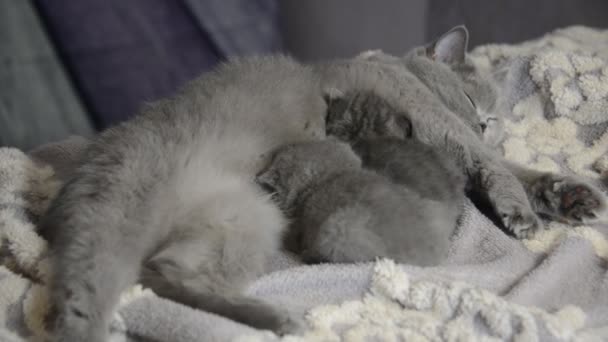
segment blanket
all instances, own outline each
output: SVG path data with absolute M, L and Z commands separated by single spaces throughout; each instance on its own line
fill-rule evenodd
M 608 339 L 608 224 L 572 227 L 556 223 L 530 240 L 517 241 L 497 227 L 471 203 L 466 202 L 464 213 L 454 234 L 447 260 L 439 266 L 426 268 L 397 264 L 390 260 L 361 264 L 302 265 L 290 255 L 277 255 L 269 265 L 270 272 L 253 283 L 247 293 L 285 307 L 304 318 L 308 328 L 299 335 L 279 336 L 247 327 L 221 317 L 192 309 L 158 297 L 151 291 L 136 285 L 124 292 L 111 325 L 112 341 L 327 341 L 400 340 L 441 341 L 497 340 L 531 341 L 600 341 Z M 537 40 L 516 45 L 488 45 L 474 50 L 471 55 L 478 65 L 495 71 L 508 99 L 506 136 L 500 147 L 506 157 L 535 169 L 576 174 L 596 181 L 607 175 L 608 165 L 608 32 L 580 27 L 572 27 L 553 32 Z M 80 157 L 87 140 L 75 138 L 43 147 L 28 154 L 14 149 L 0 148 L 0 340 L 5 341 L 41 341 L 47 336 L 44 320 L 48 307 L 46 287 L 49 272 L 46 243 L 36 232 L 36 223 Z

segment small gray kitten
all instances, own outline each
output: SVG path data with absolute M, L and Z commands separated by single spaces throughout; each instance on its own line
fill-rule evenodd
M 448 186 L 436 192 L 427 187 L 418 193 L 419 187 L 401 185 L 373 171 L 363 169 L 359 158 L 347 144 L 331 139 L 320 142 L 307 142 L 289 145 L 278 149 L 267 169 L 258 175 L 257 180 L 261 185 L 274 193 L 274 198 L 292 220 L 292 228 L 298 245 L 296 249 L 306 262 L 360 262 L 371 261 L 378 257 L 388 257 L 403 263 L 425 266 L 437 265 L 445 258 L 464 194 L 464 184 L 460 178 L 460 185 L 454 184 L 454 194 Z M 381 152 L 389 164 L 394 160 L 400 165 L 394 170 L 401 174 L 396 178 L 402 180 L 405 175 L 399 172 L 414 169 L 409 175 L 416 176 L 427 174 L 417 181 L 427 184 L 444 183 L 452 176 L 443 174 L 433 158 L 426 158 L 415 150 L 425 147 L 413 141 L 407 142 L 392 140 L 370 140 L 364 143 L 369 152 Z M 414 180 L 402 181 L 411 185 Z
M 372 169 L 388 177 L 393 181 L 406 186 L 424 197 L 443 202 L 451 202 L 458 208 L 462 203 L 466 181 L 463 170 L 455 163 L 455 159 L 467 159 L 465 148 L 457 146 L 455 142 L 448 143 L 453 148 L 449 154 L 444 151 L 408 138 L 413 134 L 411 123 L 406 114 L 399 111 L 379 95 L 371 91 L 358 91 L 345 94 L 333 93 L 325 96 L 328 107 L 326 132 L 330 136 L 334 136 L 343 141 L 348 142 L 362 160 L 364 167 Z
M 327 134 L 331 135 L 351 144 L 361 139 L 389 138 L 406 139 L 411 137 L 412 133 L 411 123 L 406 113 L 400 112 L 383 98 L 371 91 L 356 91 L 345 94 L 330 89 L 324 97 L 327 104 L 326 129 Z

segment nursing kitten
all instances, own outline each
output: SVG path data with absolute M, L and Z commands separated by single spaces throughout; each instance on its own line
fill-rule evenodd
M 411 137 L 412 133 L 411 123 L 404 112 L 400 112 L 393 106 L 380 96 L 370 91 L 355 91 L 348 94 L 343 94 L 338 91 L 330 89 L 324 97 L 327 104 L 326 129 L 327 134 L 334 136 L 345 142 L 353 143 L 361 139 L 390 138 L 406 139 Z
M 453 141 L 449 145 L 454 148 L 448 153 L 440 149 L 429 146 L 410 138 L 413 133 L 411 124 L 404 113 L 400 112 L 377 94 L 371 91 L 358 91 L 345 94 L 335 93 L 325 96 L 328 108 L 326 133 L 348 143 L 362 160 L 364 167 L 372 169 L 398 183 L 406 186 L 424 197 L 446 203 L 454 203 L 455 212 L 459 212 L 464 198 L 464 189 L 466 182 L 463 170 L 453 161 L 470 159 L 463 147 L 458 147 Z
M 266 154 L 280 146 L 297 141 L 322 139 L 325 135 L 325 106 L 318 77 L 311 69 L 285 57 L 275 56 L 234 60 L 192 82 L 175 96 L 148 106 L 133 119 L 103 132 L 88 147 L 81 164 L 53 202 L 40 228 L 42 234 L 49 240 L 54 270 L 51 281 L 51 302 L 54 313 L 54 340 L 64 342 L 106 342 L 109 321 L 121 291 L 138 280 L 159 295 L 195 308 L 222 315 L 257 328 L 270 329 L 279 333 L 292 332 L 299 328 L 298 320 L 291 317 L 287 311 L 242 294 L 243 287 L 263 273 L 266 260 L 280 249 L 285 220 L 279 209 L 254 182 L 254 177 L 267 162 Z
M 275 194 L 274 198 L 292 221 L 292 227 L 298 243 L 297 250 L 306 262 L 360 262 L 371 261 L 379 257 L 391 258 L 399 262 L 422 266 L 438 265 L 447 254 L 450 237 L 456 225 L 456 203 L 452 203 L 450 199 L 465 196 L 462 182 L 459 197 L 456 193 L 445 196 L 446 188 L 436 192 L 426 188 L 420 193 L 413 187 L 399 185 L 373 171 L 362 169 L 360 160 L 347 144 L 331 139 L 320 142 L 307 142 L 289 145 L 278 149 L 267 169 L 258 175 L 257 181 Z M 410 175 L 427 173 L 420 182 L 428 184 L 446 183 L 445 176 L 433 160 L 418 153 L 416 149 L 425 149 L 422 145 L 413 141 L 381 140 L 376 149 L 376 141 L 371 140 L 365 143 L 371 152 L 383 151 L 387 161 L 394 157 L 402 166 L 410 162 L 409 168 L 414 169 Z M 398 149 L 387 149 L 386 146 L 398 146 Z

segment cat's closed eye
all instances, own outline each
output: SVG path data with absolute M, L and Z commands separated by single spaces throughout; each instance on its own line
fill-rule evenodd
M 470 95 L 465 92 L 466 93 L 464 93 L 467 98 L 473 107 L 474 108 L 476 109 L 476 105 L 472 98 L 471 99 Z

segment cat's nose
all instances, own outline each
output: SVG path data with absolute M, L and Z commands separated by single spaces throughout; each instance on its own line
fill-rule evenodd
M 487 128 L 487 124 L 485 123 L 480 123 L 480 125 L 482 133 L 485 132 L 486 128 Z

